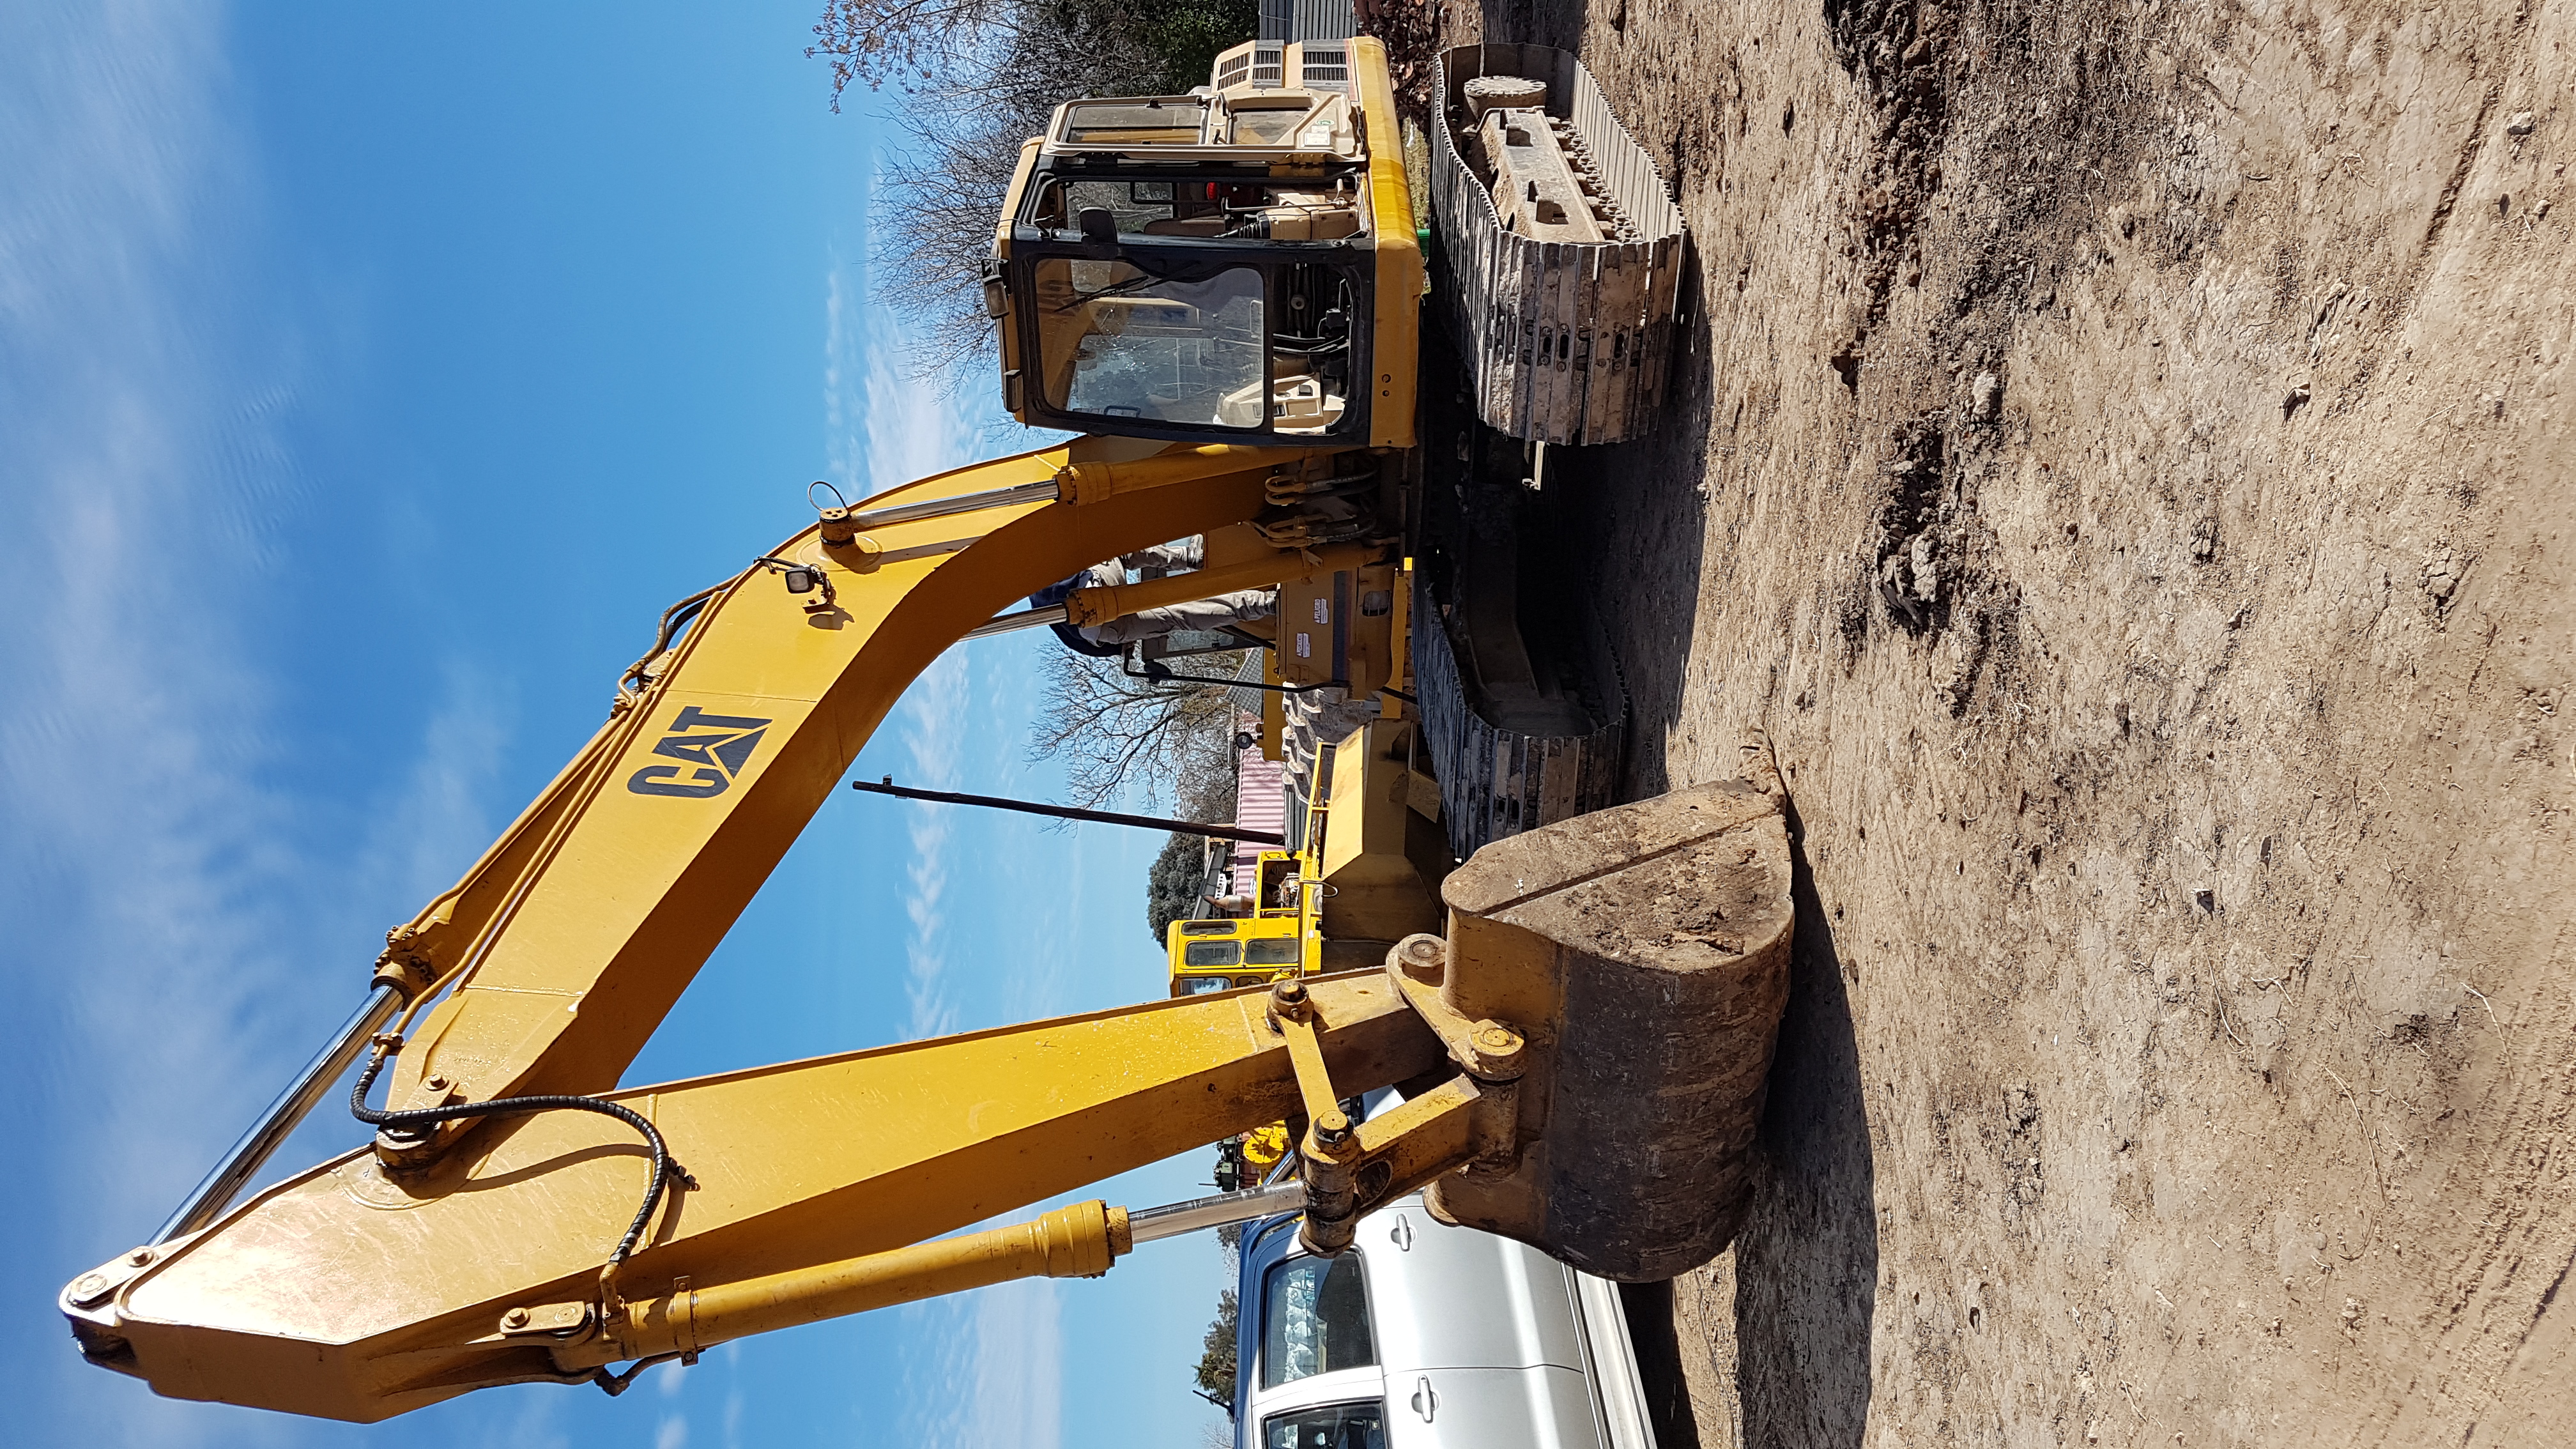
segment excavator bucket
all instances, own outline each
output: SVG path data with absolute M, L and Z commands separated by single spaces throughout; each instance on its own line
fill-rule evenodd
M 1532 1046 L 1520 1085 L 1517 1165 L 1450 1175 L 1430 1189 L 1429 1206 L 1444 1220 L 1512 1236 L 1597 1275 L 1621 1281 L 1659 1281 L 1710 1259 L 1730 1241 L 1745 1211 L 1750 1158 L 1786 995 L 1792 926 L 1791 869 L 1781 794 L 1764 750 L 1758 780 L 1704 785 L 1531 830 L 1486 847 L 1446 879 L 1450 962 L 1440 993 L 1452 1011 L 1517 1026 Z

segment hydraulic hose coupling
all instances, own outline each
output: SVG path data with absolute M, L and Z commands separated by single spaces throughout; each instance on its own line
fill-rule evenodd
M 872 569 L 884 550 L 876 539 L 859 531 L 858 511 L 844 506 L 820 510 L 819 539 L 828 557 L 855 572 L 862 572 Z

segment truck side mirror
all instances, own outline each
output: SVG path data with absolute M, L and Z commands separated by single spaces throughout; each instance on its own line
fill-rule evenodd
M 1106 208 L 1089 207 L 1079 210 L 1077 222 L 1083 241 L 1096 243 L 1115 242 L 1117 235 L 1116 219 Z

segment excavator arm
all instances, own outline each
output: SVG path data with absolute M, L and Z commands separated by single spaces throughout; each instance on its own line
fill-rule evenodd
M 1293 537 L 1304 483 L 1342 482 L 1369 454 L 1211 447 L 1144 455 L 1134 442 L 1087 439 L 924 479 L 823 519 L 705 598 L 685 636 L 637 666 L 609 722 L 458 884 L 390 938 L 367 1008 L 156 1240 L 73 1280 L 59 1300 L 87 1357 L 169 1394 L 369 1422 L 489 1384 L 626 1381 L 638 1367 L 744 1334 L 1029 1273 L 1097 1273 L 1134 1243 L 1138 1220 L 1097 1202 L 965 1238 L 940 1235 L 1282 1117 L 1298 1124 L 1309 1241 L 1337 1252 L 1366 1207 L 1431 1183 L 1455 1219 L 1495 1227 L 1605 1271 L 1651 1277 L 1675 1251 L 1706 1253 L 1713 1224 L 1654 1217 L 1731 1170 L 1742 1145 L 1661 1120 L 1659 1064 L 1688 1053 L 1691 1025 L 1734 1016 L 1767 1023 L 1729 1083 L 1766 1065 L 1787 936 L 1785 857 L 1775 796 L 1745 785 L 1678 795 L 1518 837 L 1452 877 L 1450 937 L 1410 937 L 1384 968 L 619 1091 L 619 1076 L 909 682 L 943 650 L 1044 584 L 1150 543 L 1250 523 Z M 377 1141 L 231 1204 L 232 1196 L 318 1091 L 369 1044 L 391 1088 Z M 1597 928 L 1606 906 L 1675 892 L 1717 888 L 1735 910 L 1726 951 L 1699 935 L 1610 941 Z M 1367 556 L 1360 541 L 1228 565 L 1223 588 L 1287 581 Z M 1397 1082 L 1413 1089 L 1396 1112 L 1355 1125 L 1337 1102 Z M 1079 621 L 1136 605 L 1076 593 L 1066 612 Z M 1699 1167 L 1657 1154 L 1681 1139 Z

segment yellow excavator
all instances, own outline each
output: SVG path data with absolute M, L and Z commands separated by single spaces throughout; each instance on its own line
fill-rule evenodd
M 595 736 L 452 888 L 391 934 L 361 1007 L 151 1240 L 73 1277 L 58 1298 L 84 1356 L 168 1395 L 370 1422 L 492 1384 L 627 1384 L 642 1368 L 746 1335 L 1023 1275 L 1097 1275 L 1143 1239 L 1300 1205 L 1314 1251 L 1340 1252 L 1369 1208 L 1420 1189 L 1440 1217 L 1510 1235 L 1606 1277 L 1651 1280 L 1707 1258 L 1731 1234 L 1787 976 L 1789 865 L 1778 778 L 1756 752 L 1746 778 L 1508 833 L 1447 874 L 1438 905 L 1367 967 L 671 1083 L 619 1088 L 620 1075 L 912 678 L 958 640 L 1035 622 L 1093 623 L 1233 589 L 1279 586 L 1275 669 L 1407 709 L 1361 623 L 1401 565 L 1425 451 L 1413 447 L 1423 269 L 1382 50 L 1349 42 L 1347 89 L 1073 102 L 1025 153 L 997 242 L 993 292 L 1015 409 L 1093 435 L 916 481 L 822 516 L 726 583 L 674 606 Z M 961 1231 L 1109 1176 L 1284 1119 L 1295 1171 L 1270 1189 L 1134 1212 L 1091 1200 L 1000 1229 Z M 350 1108 L 377 1131 L 372 1144 L 246 1194 L 272 1149 L 361 1058 Z M 1207 539 L 1203 569 L 1024 609 L 1019 599 L 1102 560 L 1188 534 Z M 1342 1104 L 1391 1085 L 1403 1104 L 1357 1123 Z

